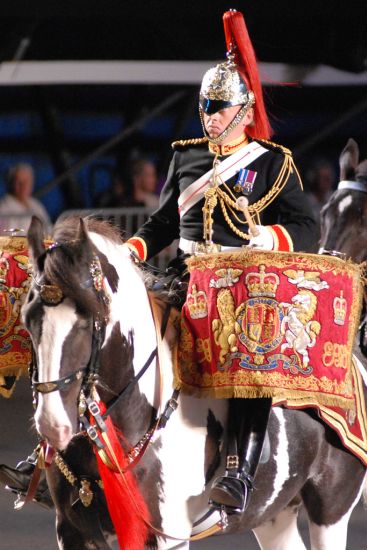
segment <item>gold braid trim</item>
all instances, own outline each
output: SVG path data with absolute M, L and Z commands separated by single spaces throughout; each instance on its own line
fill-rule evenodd
M 184 140 L 180 140 L 174 141 L 171 145 L 171 146 L 174 150 L 177 146 L 198 145 L 209 142 L 207 137 L 202 137 L 200 138 L 193 138 Z
M 241 238 L 247 240 L 252 239 L 250 235 L 239 230 L 231 220 L 227 210 L 230 210 L 235 218 L 239 223 L 246 223 L 245 221 L 241 221 L 235 213 L 235 211 L 240 211 L 233 194 L 226 184 L 225 186 L 229 193 L 224 192 L 218 185 L 215 175 L 215 166 L 217 155 L 213 165 L 213 175 L 214 185 L 207 190 L 205 194 L 205 203 L 203 208 L 204 216 L 204 240 L 210 240 L 212 231 L 212 215 L 218 199 L 223 213 L 224 218 L 227 224 L 234 233 Z M 278 175 L 270 190 L 259 200 L 248 207 L 248 212 L 260 222 L 260 213 L 272 203 L 287 184 L 290 175 L 294 170 L 299 175 L 295 167 L 290 152 L 284 154 L 284 159 Z M 285 152 L 289 150 L 284 148 Z
M 260 140 L 256 140 L 262 143 L 264 143 L 276 148 L 280 150 L 284 155 L 288 155 L 291 159 L 291 165 L 298 177 L 301 189 L 303 190 L 303 185 L 301 177 L 298 170 L 294 164 L 291 150 L 281 145 L 276 143 L 269 140 L 262 139 Z
M 262 198 L 248 207 L 249 213 L 259 222 L 260 219 L 259 214 L 273 202 L 286 185 L 290 175 L 295 170 L 299 178 L 298 173 L 294 165 L 293 160 L 290 154 L 285 154 L 284 160 L 276 180 L 266 195 Z M 251 239 L 251 235 L 242 231 L 236 227 L 230 218 L 229 214 L 229 210 L 237 222 L 242 223 L 248 223 L 244 220 L 242 221 L 235 212 L 240 210 L 237 205 L 232 193 L 230 192 L 233 198 L 227 193 L 218 187 L 217 186 L 216 190 L 225 221 L 232 231 L 241 238 L 247 240 Z
M 63 459 L 59 452 L 56 452 L 54 457 L 54 461 L 56 465 L 69 483 L 74 487 L 77 483 L 78 479 L 71 470 Z M 95 481 L 99 486 L 102 490 L 103 488 L 103 483 L 101 479 L 96 479 Z
M 285 155 L 293 156 L 291 150 L 281 145 L 276 143 L 269 140 L 263 139 L 258 139 L 255 141 L 269 145 L 278 149 Z
M 224 201 L 222 197 L 220 197 L 219 200 L 220 204 L 223 214 L 225 220 L 230 228 L 235 234 L 241 238 L 246 240 L 250 240 L 251 239 L 251 235 L 247 233 L 245 233 L 238 229 L 231 220 L 226 209 L 226 207 Z M 244 222 L 239 222 L 242 223 L 246 223 Z
M 77 482 L 77 478 L 69 468 L 61 456 L 57 451 L 55 454 L 54 461 L 60 471 L 71 485 L 75 485 Z

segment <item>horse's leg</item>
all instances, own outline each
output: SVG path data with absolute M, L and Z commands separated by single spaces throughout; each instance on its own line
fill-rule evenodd
M 60 550 L 82 550 L 86 548 L 84 537 L 82 537 L 78 529 L 75 529 L 70 522 L 60 517 L 57 513 L 56 522 L 56 530 L 58 546 Z
M 313 479 L 309 479 L 302 490 L 302 496 L 308 514 L 311 545 L 312 550 L 346 550 L 347 529 L 350 516 L 361 496 L 365 478 L 365 468 L 357 458 L 341 449 L 335 449 L 326 456 L 320 457 L 324 467 L 320 469 L 318 475 Z
M 311 546 L 312 550 L 346 550 L 347 532 L 349 519 L 354 506 L 354 504 L 349 511 L 336 523 L 332 525 L 318 525 L 310 521 L 309 522 L 309 527 Z
M 341 516 L 339 520 L 332 524 L 322 524 L 314 522 L 309 518 L 309 526 L 311 546 L 312 550 L 345 550 L 347 541 L 347 532 L 349 520 L 352 512 L 360 498 L 362 487 L 358 493 L 356 498 L 347 511 Z
M 284 509 L 275 517 L 253 530 L 259 544 L 262 550 L 306 550 L 298 529 L 297 523 L 299 504 L 291 504 Z

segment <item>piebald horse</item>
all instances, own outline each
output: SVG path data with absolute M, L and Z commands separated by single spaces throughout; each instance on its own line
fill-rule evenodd
M 358 145 L 353 139 L 349 139 L 339 158 L 340 174 L 340 181 L 336 190 L 321 211 L 321 227 L 320 252 L 327 251 L 341 253 L 359 263 L 367 259 L 367 159 L 360 162 Z
M 178 406 L 165 407 L 174 400 L 171 350 L 177 337 L 175 322 L 171 314 L 166 330 L 157 331 L 154 319 L 154 306 L 163 301 L 160 295 L 149 297 L 146 274 L 134 260 L 114 228 L 99 220 L 68 218 L 56 224 L 53 235 L 54 245 L 45 251 L 42 224 L 34 217 L 28 235 L 30 255 L 33 267 L 33 280 L 23 311 L 23 318 L 32 339 L 35 354 L 33 386 L 38 398 L 35 419 L 37 431 L 57 452 L 57 457 L 46 470 L 48 482 L 56 510 L 56 529 L 59 548 L 64 550 L 109 549 L 115 532 L 106 504 L 91 440 L 80 424 L 79 397 L 94 385 L 110 413 L 110 418 L 121 433 L 121 445 L 126 451 L 140 449 L 148 439 L 149 443 L 131 471 L 145 501 L 149 516 L 145 540 L 138 547 L 120 545 L 130 550 L 149 549 L 189 548 L 191 534 L 215 522 L 225 524 L 225 518 L 208 514 L 208 492 L 213 478 L 224 470 L 227 401 L 219 399 L 201 399 L 182 394 L 177 398 Z M 228 517 L 228 525 L 217 536 L 253 530 L 262 550 L 298 550 L 306 549 L 297 527 L 297 517 L 300 506 L 304 504 L 308 517 L 311 543 L 314 550 L 345 550 L 349 518 L 362 493 L 366 469 L 358 458 L 345 450 L 336 434 L 311 411 L 273 407 L 268 428 L 270 452 L 261 462 L 257 472 L 250 504 L 242 517 Z M 78 496 L 86 479 L 94 494 L 92 506 L 83 507 Z M 172 413 L 153 433 L 148 431 L 164 410 Z M 126 507 L 137 514 L 135 503 L 127 500 Z
M 360 161 L 358 144 L 351 137 L 339 156 L 340 181 L 336 190 L 322 210 L 320 220 L 321 232 L 319 252 L 340 255 L 351 259 L 357 263 L 365 262 L 367 258 L 367 159 Z M 367 350 L 366 290 L 365 295 L 360 334 L 360 345 L 366 356 Z M 367 374 L 364 379 L 367 385 Z

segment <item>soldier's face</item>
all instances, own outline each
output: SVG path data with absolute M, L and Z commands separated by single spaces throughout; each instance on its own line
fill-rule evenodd
M 203 115 L 204 126 L 210 138 L 216 138 L 222 134 L 243 106 L 239 105 L 237 106 L 233 106 L 220 110 L 215 113 L 209 115 L 204 112 Z M 231 141 L 235 139 L 243 134 L 246 126 L 252 123 L 253 119 L 253 110 L 251 107 L 246 113 L 241 122 L 231 131 L 223 142 L 224 143 Z

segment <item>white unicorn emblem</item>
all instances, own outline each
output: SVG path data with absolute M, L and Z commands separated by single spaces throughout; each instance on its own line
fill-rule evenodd
M 309 359 L 308 348 L 313 347 L 316 343 L 316 338 L 320 331 L 321 326 L 319 322 L 311 319 L 316 311 L 317 301 L 316 296 L 311 292 L 306 290 L 302 290 L 292 298 L 292 304 L 284 303 L 279 304 L 286 310 L 286 314 L 283 318 L 281 324 L 281 331 L 285 336 L 286 342 L 281 345 L 281 353 L 289 347 L 302 356 L 302 367 L 307 368 L 309 364 Z

